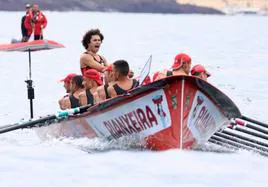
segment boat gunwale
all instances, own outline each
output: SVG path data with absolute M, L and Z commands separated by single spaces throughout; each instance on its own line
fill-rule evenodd
M 128 102 L 144 96 L 153 92 L 154 91 L 164 88 L 169 84 L 170 84 L 174 81 L 180 80 L 189 81 L 194 81 L 197 87 L 219 108 L 228 119 L 240 117 L 241 114 L 238 108 L 230 98 L 217 88 L 212 85 L 206 81 L 203 80 L 197 77 L 191 76 L 187 76 L 180 75 L 176 76 L 172 76 L 161 79 L 146 85 L 140 86 L 130 91 L 126 94 L 122 95 L 106 100 L 91 107 L 85 112 L 81 114 L 77 115 L 70 116 L 69 120 L 96 115 L 100 113 L 106 112 L 122 105 Z

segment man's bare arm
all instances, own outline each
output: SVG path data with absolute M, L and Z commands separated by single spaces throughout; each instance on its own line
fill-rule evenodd
M 80 63 L 82 68 L 84 64 L 85 65 L 97 70 L 101 72 L 103 72 L 105 68 L 105 67 L 100 64 L 94 60 L 91 56 L 83 54 L 80 58 Z

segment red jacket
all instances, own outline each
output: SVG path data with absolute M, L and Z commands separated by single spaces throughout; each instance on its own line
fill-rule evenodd
M 29 35 L 31 35 L 34 30 L 34 35 L 42 35 L 42 31 L 47 25 L 47 20 L 44 14 L 40 11 L 34 15 L 33 12 L 31 12 L 27 15 L 25 20 L 24 23 L 26 30 L 27 28 L 28 34 Z

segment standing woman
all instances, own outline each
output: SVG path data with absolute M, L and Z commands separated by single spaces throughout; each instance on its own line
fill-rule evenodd
M 98 54 L 100 47 L 104 38 L 104 37 L 100 31 L 99 29 L 91 29 L 83 36 L 82 43 L 84 47 L 87 50 L 81 55 L 80 60 L 80 68 L 83 76 L 85 74 L 85 70 L 86 71 L 89 69 L 94 69 L 100 72 L 103 72 L 108 64 L 106 59 L 102 56 Z

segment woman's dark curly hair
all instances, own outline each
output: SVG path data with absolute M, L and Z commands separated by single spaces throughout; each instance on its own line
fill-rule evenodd
M 83 45 L 86 50 L 88 48 L 88 44 L 90 41 L 93 35 L 99 35 L 102 42 L 104 38 L 104 37 L 100 31 L 99 29 L 92 29 L 88 31 L 87 31 L 83 37 L 82 42 Z

